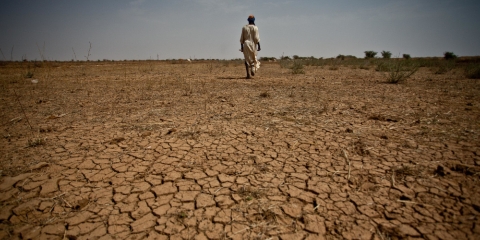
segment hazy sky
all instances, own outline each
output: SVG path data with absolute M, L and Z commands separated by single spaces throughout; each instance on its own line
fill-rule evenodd
M 28 60 L 41 59 L 39 47 L 47 60 L 69 60 L 74 59 L 85 60 L 91 43 L 90 60 L 105 59 L 158 59 L 186 58 L 223 59 L 241 58 L 239 38 L 242 26 L 246 24 L 248 15 L 254 13 L 259 28 L 262 50 L 258 56 L 270 57 L 293 56 L 335 57 L 340 54 L 363 57 L 366 50 L 381 51 L 386 50 L 397 56 L 406 53 L 413 57 L 442 56 L 445 51 L 450 51 L 459 56 L 469 56 L 480 55 L 480 1 L 474 0 L 257 0 L 116 0 L 1 0 L 0 5 L 0 48 L 3 54 L 0 58 L 19 60 L 26 56 Z

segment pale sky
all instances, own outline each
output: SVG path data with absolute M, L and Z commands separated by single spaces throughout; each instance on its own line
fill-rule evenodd
M 28 60 L 41 60 L 39 49 L 44 51 L 44 57 L 49 60 L 69 60 L 74 59 L 85 60 L 91 43 L 90 60 L 105 59 L 120 60 L 129 59 L 168 59 L 186 58 L 207 59 L 227 59 L 242 58 L 239 40 L 242 26 L 247 24 L 247 16 L 254 13 L 260 33 L 262 51 L 259 57 L 274 57 L 298 55 L 330 58 L 340 54 L 364 57 L 364 51 L 371 50 L 378 52 L 385 50 L 391 52 L 393 56 L 400 56 L 405 53 L 415 57 L 442 56 L 447 50 L 459 56 L 480 56 L 480 1 L 476 0 L 266 0 L 242 0 L 75 0 L 1 0 L 0 5 L 0 48 L 4 56 L 0 55 L 0 60 L 21 59 L 26 56 Z

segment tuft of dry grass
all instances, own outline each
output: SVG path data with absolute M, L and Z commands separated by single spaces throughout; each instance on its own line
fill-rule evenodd
M 421 176 L 424 171 L 423 167 L 419 166 L 411 166 L 405 165 L 398 168 L 392 167 L 392 169 L 386 173 L 392 177 L 392 181 L 397 182 L 404 181 L 407 176 L 416 177 Z
M 255 166 L 258 171 L 262 173 L 265 173 L 269 171 L 269 169 L 267 165 L 268 164 L 263 163 L 261 164 L 256 164 Z
M 354 143 L 354 150 L 358 155 L 363 156 L 369 155 L 370 153 L 367 146 L 363 141 L 359 140 L 355 142 Z
M 181 133 L 180 136 L 182 136 L 186 138 L 196 140 L 200 136 L 201 132 L 198 128 L 196 124 L 193 125 L 188 127 L 187 130 Z
M 244 197 L 245 200 L 249 201 L 254 199 L 258 199 L 264 196 L 265 195 L 264 191 L 261 190 L 257 188 L 255 188 L 251 186 L 242 186 L 237 190 L 237 194 L 238 194 L 243 197 Z
M 43 145 L 46 143 L 45 139 L 39 138 L 31 138 L 33 139 L 28 139 L 27 144 L 28 147 L 35 147 Z
M 180 211 L 176 214 L 176 218 L 181 221 L 182 220 L 188 218 L 188 213 L 185 211 Z

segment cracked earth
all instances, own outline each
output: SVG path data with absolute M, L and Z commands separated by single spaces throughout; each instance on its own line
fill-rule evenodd
M 467 80 L 458 69 L 439 75 L 424 67 L 403 84 L 384 84 L 385 76 L 372 68 L 365 70 L 347 65 L 333 71 L 325 67 L 305 67 L 306 74 L 294 75 L 276 63 L 264 63 L 253 80 L 245 80 L 242 62 L 165 63 L 167 62 L 125 62 L 53 63 L 35 68 L 34 77 L 40 81 L 35 84 L 21 75 L 34 63 L 12 63 L 0 67 L 2 137 L 0 141 L 0 239 L 310 239 L 480 239 L 480 193 L 478 184 L 480 175 L 480 86 L 478 80 Z

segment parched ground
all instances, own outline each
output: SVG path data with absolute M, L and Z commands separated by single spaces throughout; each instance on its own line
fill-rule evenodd
M 444 74 L 435 74 L 432 69 L 422 68 L 403 84 L 385 84 L 385 73 L 376 72 L 374 66 L 364 70 L 354 66 L 305 67 L 306 74 L 295 74 L 276 63 L 264 63 L 253 80 L 245 80 L 243 63 L 237 62 L 173 63 L 150 61 L 136 62 L 43 63 L 8 63 L 0 66 L 0 119 L 2 135 L 0 141 L 0 239 L 386 239 L 409 238 L 442 239 L 480 239 L 480 81 L 465 78 L 461 69 L 454 69 Z M 29 70 L 34 78 L 24 78 Z

